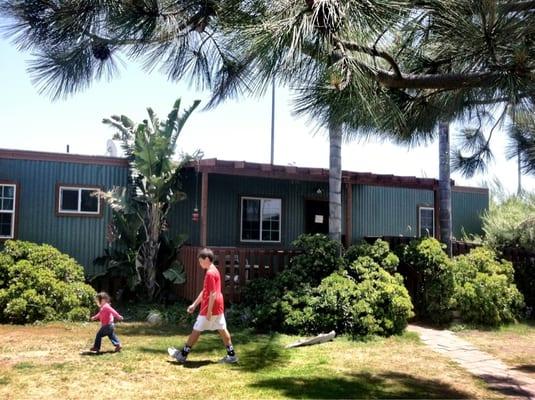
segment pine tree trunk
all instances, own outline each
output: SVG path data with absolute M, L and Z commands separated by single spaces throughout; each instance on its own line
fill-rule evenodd
M 450 163 L 450 150 L 449 127 L 449 123 L 445 122 L 439 122 L 439 200 L 440 210 L 439 214 L 440 226 L 440 234 L 441 242 L 446 245 L 446 252 L 450 257 L 452 254 L 452 245 L 451 241 L 452 235 L 451 198 L 451 186 Z
M 333 240 L 341 242 L 341 183 L 342 175 L 341 158 L 342 136 L 342 130 L 340 125 L 330 125 L 329 130 L 330 149 L 329 170 L 329 237 Z

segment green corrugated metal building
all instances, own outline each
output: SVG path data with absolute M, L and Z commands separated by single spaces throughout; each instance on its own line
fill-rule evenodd
M 191 246 L 288 248 L 301 233 L 327 233 L 329 216 L 328 205 L 328 170 L 209 159 L 185 169 L 183 173 L 183 185 L 188 199 L 175 205 L 169 214 L 168 223 L 171 233 L 186 233 Z M 109 207 L 90 194 L 95 191 L 126 185 L 129 167 L 125 159 L 105 157 L 9 150 L 0 150 L 0 240 L 14 238 L 49 244 L 70 255 L 85 267 L 88 277 L 98 272 L 93 265 L 94 258 L 100 256 L 108 245 L 105 234 L 112 214 Z M 438 182 L 433 179 L 362 173 L 344 171 L 342 182 L 342 234 L 346 245 L 368 237 L 438 235 Z M 481 213 L 488 208 L 488 189 L 460 187 L 454 185 L 452 199 L 453 234 L 458 239 L 464 233 L 481 234 Z
M 115 186 L 126 186 L 128 174 L 128 164 L 125 159 L 117 158 L 0 149 L 0 240 L 15 238 L 40 243 L 48 243 L 76 259 L 85 269 L 87 277 L 98 271 L 94 271 L 93 260 L 102 254 L 107 245 L 106 238 L 107 226 L 111 218 L 111 210 L 96 197 L 91 195 L 95 190 L 108 190 Z
M 227 247 L 279 247 L 286 248 L 302 233 L 328 232 L 328 170 L 209 159 L 184 172 L 184 187 L 189 196 L 188 201 L 176 205 L 169 216 L 169 224 L 173 232 L 189 232 L 188 243 L 194 246 Z M 434 179 L 350 172 L 343 171 L 342 196 L 342 231 L 345 244 L 354 243 L 367 237 L 438 235 L 438 181 Z M 453 185 L 452 204 L 453 236 L 459 240 L 464 233 L 481 234 L 481 213 L 488 208 L 489 197 L 487 189 L 481 188 L 462 187 Z M 199 222 L 191 221 L 194 208 L 199 208 L 200 215 Z

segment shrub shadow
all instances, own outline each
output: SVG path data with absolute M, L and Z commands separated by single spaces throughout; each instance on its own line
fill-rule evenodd
M 374 375 L 365 373 L 359 373 L 337 378 L 303 377 L 285 377 L 262 380 L 249 386 L 261 389 L 269 389 L 280 392 L 282 396 L 289 398 L 321 399 L 356 398 L 421 399 L 448 399 L 471 398 L 470 394 L 437 380 L 432 380 L 401 373 L 386 373 Z

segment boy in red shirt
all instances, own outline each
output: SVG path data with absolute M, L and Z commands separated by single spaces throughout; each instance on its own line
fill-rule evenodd
M 102 338 L 107 335 L 115 347 L 115 352 L 119 352 L 122 348 L 120 341 L 115 332 L 114 317 L 121 321 L 123 318 L 116 310 L 111 307 L 110 302 L 110 298 L 108 294 L 104 292 L 100 292 L 95 297 L 95 301 L 100 308 L 99 312 L 95 315 L 91 317 L 91 320 L 100 320 L 101 326 L 96 335 L 94 344 L 90 351 L 98 353 L 100 350 Z
M 221 278 L 219 272 L 213 263 L 214 259 L 214 253 L 209 249 L 204 249 L 199 252 L 198 258 L 200 266 L 206 271 L 202 290 L 196 299 L 187 309 L 187 313 L 193 313 L 198 305 L 201 304 L 200 312 L 194 325 L 192 332 L 189 336 L 182 350 L 178 350 L 172 347 L 168 348 L 169 355 L 175 358 L 179 363 L 184 363 L 192 348 L 199 338 L 202 331 L 207 330 L 217 330 L 220 335 L 227 350 L 227 355 L 219 362 L 228 363 L 236 363 L 238 359 L 233 348 L 230 334 L 226 326 L 226 322 L 224 314 L 224 301 L 221 289 Z

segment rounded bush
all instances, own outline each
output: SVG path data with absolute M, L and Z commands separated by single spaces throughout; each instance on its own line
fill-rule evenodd
M 347 250 L 344 256 L 345 264 L 350 265 L 360 257 L 366 256 L 371 258 L 376 263 L 389 272 L 395 272 L 397 267 L 399 264 L 399 259 L 390 249 L 389 243 L 381 239 L 378 239 L 372 244 L 364 242 L 350 246 Z
M 271 279 L 259 279 L 249 282 L 243 293 L 243 303 L 239 311 L 241 315 L 246 315 L 251 325 L 262 331 L 276 330 L 289 333 L 312 334 L 333 330 L 355 336 L 380 335 L 392 335 L 402 331 L 413 314 L 411 300 L 399 274 L 392 274 L 380 266 L 385 265 L 392 269 L 398 260 L 383 243 L 353 249 L 359 255 L 355 262 L 346 268 L 345 258 L 340 257 L 340 244 L 330 240 L 324 235 L 303 235 L 294 244 L 304 252 L 293 259 L 288 269 Z M 372 254 L 375 258 L 361 256 L 364 254 Z
M 65 320 L 85 320 L 89 317 L 95 292 L 92 287 L 84 283 L 84 274 L 83 269 L 76 261 L 49 245 L 38 245 L 33 243 L 21 241 L 6 241 L 4 249 L 0 253 L 0 321 L 11 323 L 28 323 L 38 321 Z
M 349 271 L 338 271 L 325 278 L 317 288 L 296 293 L 288 293 L 283 299 L 283 305 L 288 307 L 284 324 L 288 331 L 303 333 L 310 333 L 327 332 L 331 330 L 356 336 L 364 336 L 377 335 L 387 336 L 400 333 L 406 327 L 408 319 L 413 316 L 411 299 L 399 274 L 392 275 L 368 257 L 359 257 L 351 267 Z
M 292 258 L 291 265 L 291 269 L 294 274 L 300 275 L 304 282 L 307 282 L 313 285 L 317 285 L 324 278 L 340 268 L 344 262 L 341 256 L 342 247 L 339 242 L 329 239 L 326 235 L 320 234 L 315 234 L 311 235 L 300 235 L 292 244 L 292 246 L 302 251 L 302 253 Z
M 250 323 L 258 329 L 264 331 L 280 330 L 285 320 L 285 315 L 282 302 L 284 295 L 305 286 L 300 275 L 293 272 L 289 269 L 284 271 L 272 279 L 261 278 L 249 282 L 243 294 L 243 300 L 242 313 L 250 316 Z
M 480 247 L 472 250 L 469 254 L 456 257 L 453 262 L 453 268 L 455 279 L 455 288 L 453 298 L 453 304 L 460 313 L 462 320 L 466 322 L 489 325 L 496 325 L 514 321 L 519 317 L 524 306 L 523 297 L 514 284 L 514 271 L 511 263 L 504 260 L 499 261 L 494 251 L 488 248 Z
M 409 245 L 404 248 L 402 256 L 402 262 L 415 273 L 417 280 L 416 291 L 413 300 L 417 316 L 424 319 L 428 319 L 437 323 L 447 322 L 451 320 L 451 300 L 454 288 L 454 284 L 453 271 L 451 267 L 451 262 L 447 254 L 443 251 L 442 244 L 433 238 L 426 238 L 412 241 Z

